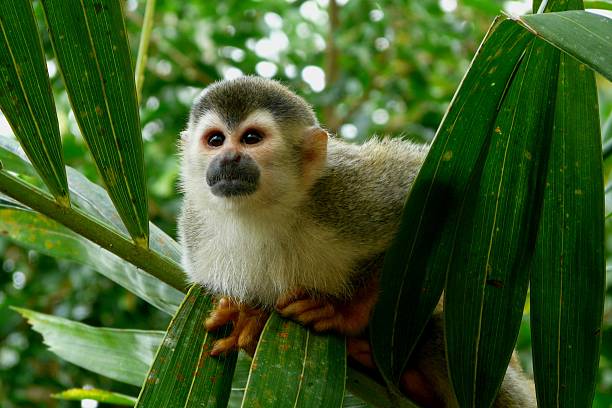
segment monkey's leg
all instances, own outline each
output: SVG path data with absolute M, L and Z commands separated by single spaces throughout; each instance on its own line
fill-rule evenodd
M 303 290 L 296 291 L 280 299 L 276 306 L 278 312 L 283 316 L 297 321 L 302 324 L 310 326 L 317 332 L 332 331 L 347 335 L 356 335 L 363 332 L 368 324 L 370 316 L 378 296 L 378 281 L 377 276 L 373 276 L 353 294 L 349 300 L 343 300 L 323 297 L 319 298 L 313 297 Z
M 205 322 L 206 329 L 210 331 L 216 330 L 231 321 L 233 325 L 233 329 L 229 336 L 216 341 L 211 352 L 213 356 L 220 355 L 239 348 L 243 349 L 248 353 L 252 355 L 254 352 L 259 338 L 269 314 L 267 311 L 238 303 L 228 298 L 221 298 L 216 307 Z
M 402 376 L 400 382 L 400 388 L 409 398 L 416 402 L 421 406 L 426 408 L 443 407 L 447 406 L 442 401 L 441 397 L 434 391 L 434 387 L 423 374 L 413 367 L 407 367 Z M 372 350 L 369 342 L 366 338 L 352 337 L 347 337 L 347 348 L 348 356 L 363 366 L 374 372 L 377 370 L 373 359 Z

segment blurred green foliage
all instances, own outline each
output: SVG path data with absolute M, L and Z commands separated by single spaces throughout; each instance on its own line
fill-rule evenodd
M 151 220 L 174 237 L 179 198 L 176 186 L 178 172 L 176 142 L 178 133 L 183 128 L 193 97 L 211 81 L 241 74 L 272 76 L 290 86 L 314 105 L 320 120 L 330 130 L 359 143 L 374 134 L 390 134 L 427 142 L 432 138 L 448 104 L 493 17 L 503 8 L 512 12 L 526 12 L 531 5 L 518 1 L 467 0 L 457 4 L 456 0 L 342 0 L 331 14 L 329 0 L 232 0 L 221 2 L 178 2 L 158 0 L 143 91 L 141 109 Z M 7 408 L 38 406 L 78 406 L 76 402 L 50 400 L 49 395 L 67 388 L 89 386 L 135 395 L 137 388 L 114 382 L 61 361 L 46 350 L 40 339 L 9 306 L 18 306 L 77 320 L 93 325 L 124 328 L 165 329 L 170 318 L 92 270 L 73 263 L 53 259 L 19 247 L 0 237 L 0 406 Z M 38 2 L 34 2 L 57 104 L 66 162 L 99 183 L 98 177 L 72 114 L 51 49 Z M 600 378 L 596 406 L 612 406 L 612 274 L 609 270 Z M 135 61 L 145 1 L 128 0 L 125 5 L 127 26 Z M 602 118 L 610 117 L 612 110 L 612 85 L 604 80 L 599 80 Z M 526 315 L 517 345 L 529 370 L 529 327 Z M 612 264 L 612 223 L 607 222 L 608 263 Z M 0 133 L 11 133 L 5 122 L 0 121 Z M 606 180 L 612 172 L 612 160 L 606 166 Z M 612 197 L 607 194 L 607 211 L 612 211 Z

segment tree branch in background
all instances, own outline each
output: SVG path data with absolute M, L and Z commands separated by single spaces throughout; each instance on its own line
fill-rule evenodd
M 137 99 L 140 104 L 142 98 L 141 96 L 144 79 L 144 72 L 146 67 L 149 43 L 153 26 L 156 0 L 147 0 L 144 18 L 138 52 L 135 70 L 135 79 Z
M 159 51 L 159 53 L 165 54 L 168 58 L 182 69 L 183 73 L 189 80 L 205 85 L 217 80 L 201 70 L 193 61 L 193 59 L 181 52 L 172 45 L 154 33 L 151 33 L 150 39 L 150 43 L 156 47 Z M 143 21 L 138 14 L 130 12 L 126 12 L 126 18 L 135 24 L 142 25 Z
M 336 82 L 338 78 L 338 54 L 334 37 L 338 29 L 339 24 L 338 11 L 338 6 L 336 0 L 329 0 L 328 10 L 329 20 L 329 27 L 326 48 L 325 73 L 326 81 L 328 88 Z M 335 133 L 339 124 L 335 112 L 335 108 L 333 103 L 328 103 L 323 110 L 325 121 L 329 126 L 331 131 Z

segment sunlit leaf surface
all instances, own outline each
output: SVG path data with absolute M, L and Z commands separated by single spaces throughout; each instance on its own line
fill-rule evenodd
M 54 316 L 43 314 L 26 309 L 14 308 L 28 320 L 34 330 L 42 334 L 45 343 L 51 351 L 67 361 L 87 369 L 118 381 L 140 386 L 145 378 L 147 370 L 154 357 L 155 351 L 163 339 L 164 333 L 159 332 L 103 328 L 97 328 Z
M 226 405 L 229 398 L 234 370 L 238 353 L 232 353 L 226 356 L 216 357 L 209 356 L 212 345 L 217 339 L 227 336 L 229 327 L 222 328 L 213 333 L 208 333 L 204 328 L 203 323 L 211 308 L 211 298 L 199 285 L 194 285 L 189 291 L 179 310 L 172 320 L 145 380 L 136 407 L 154 408 L 191 407 L 222 407 Z
M 102 0 L 95 2 L 67 2 L 63 0 L 46 0 L 42 2 L 51 39 L 75 116 L 111 198 L 128 231 L 139 245 L 146 246 L 148 241 L 148 221 L 142 138 L 130 55 L 120 1 Z
M 99 389 L 82 389 L 74 388 L 52 395 L 53 398 L 63 400 L 75 400 L 77 401 L 85 399 L 92 400 L 104 403 L 125 406 L 134 406 L 136 402 L 136 398 L 121 394 Z
M 560 49 L 579 60 L 612 81 L 612 19 L 596 14 L 579 10 L 528 15 L 519 18 L 519 22 L 535 34 Z
M 42 48 L 30 1 L 26 0 L 0 1 L 0 107 L 10 124 L 16 136 L 49 189 L 58 200 L 64 204 L 68 204 L 68 190 L 59 132 L 59 127 Z

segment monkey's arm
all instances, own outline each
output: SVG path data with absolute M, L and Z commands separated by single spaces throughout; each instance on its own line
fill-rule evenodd
M 317 332 L 330 331 L 347 335 L 358 335 L 366 329 L 373 308 L 376 302 L 378 293 L 378 278 L 376 274 L 370 277 L 355 291 L 350 299 L 342 300 L 326 297 L 314 298 L 304 290 L 297 290 L 287 295 L 277 303 L 277 310 L 283 316 L 313 327 Z M 205 324 L 207 330 L 213 331 L 231 322 L 233 326 L 233 330 L 228 337 L 218 340 L 214 345 L 210 355 L 219 355 L 240 348 L 252 355 L 270 312 L 262 308 L 254 307 L 241 303 L 224 296 L 218 302 Z
M 303 289 L 299 289 L 285 296 L 279 300 L 276 306 L 277 311 L 284 317 L 289 318 L 307 326 L 311 326 L 314 330 L 319 332 L 330 331 L 350 336 L 354 336 L 363 333 L 367 327 L 373 309 L 378 297 L 378 274 L 374 273 L 367 277 L 353 293 L 349 299 L 339 299 L 327 296 L 314 296 Z

